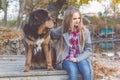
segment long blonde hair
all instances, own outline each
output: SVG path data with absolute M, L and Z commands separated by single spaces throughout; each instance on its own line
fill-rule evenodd
M 82 53 L 84 51 L 85 41 L 85 32 L 84 34 L 85 29 L 83 25 L 82 15 L 81 14 L 78 8 L 74 7 L 69 7 L 69 8 L 65 10 L 64 17 L 62 25 L 63 29 L 62 28 L 62 36 L 64 33 L 65 33 L 70 31 L 70 27 L 72 31 L 74 27 L 72 20 L 73 20 L 73 15 L 76 11 L 77 12 L 80 14 L 80 23 L 78 27 L 80 34 L 80 44 L 82 49 Z M 59 52 L 57 58 L 58 62 L 60 60 L 64 47 L 64 41 L 63 36 L 60 37 L 62 38 L 59 40 L 61 40 L 60 43 L 60 47 Z

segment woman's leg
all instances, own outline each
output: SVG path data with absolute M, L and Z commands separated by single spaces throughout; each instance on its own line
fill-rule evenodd
M 63 63 L 63 67 L 67 72 L 69 76 L 69 80 L 78 80 L 78 68 L 77 64 L 68 60 L 65 60 Z
M 92 71 L 90 67 L 91 64 L 86 60 L 81 60 L 83 61 L 78 62 L 78 66 L 83 78 L 83 80 L 93 80 Z

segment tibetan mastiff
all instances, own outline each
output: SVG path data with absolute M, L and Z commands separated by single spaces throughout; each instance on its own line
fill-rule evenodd
M 47 70 L 53 70 L 54 68 L 53 69 L 52 56 L 50 46 L 50 29 L 54 27 L 54 23 L 51 17 L 50 18 L 50 14 L 47 10 L 41 9 L 34 11 L 30 13 L 28 21 L 24 26 L 23 29 L 24 35 L 22 40 L 25 47 L 25 54 L 26 56 L 25 67 L 23 71 L 26 72 L 27 72 L 31 69 L 36 68 L 47 68 Z

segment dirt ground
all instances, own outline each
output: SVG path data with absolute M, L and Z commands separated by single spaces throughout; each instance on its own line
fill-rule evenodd
M 94 74 L 95 80 L 120 80 L 120 63 L 119 65 L 120 61 L 120 55 L 119 57 L 117 56 L 110 56 L 112 57 L 105 55 L 93 53 L 91 57 L 91 59 L 93 63 Z

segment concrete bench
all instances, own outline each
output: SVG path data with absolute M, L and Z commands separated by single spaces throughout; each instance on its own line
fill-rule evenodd
M 45 69 L 39 69 L 31 70 L 28 72 L 22 72 L 22 71 L 24 67 L 25 59 L 24 55 L 1 55 L 0 58 L 0 80 L 68 80 L 68 76 L 66 71 L 62 70 L 58 70 L 48 71 Z M 79 80 L 81 80 L 81 76 L 79 76 Z

